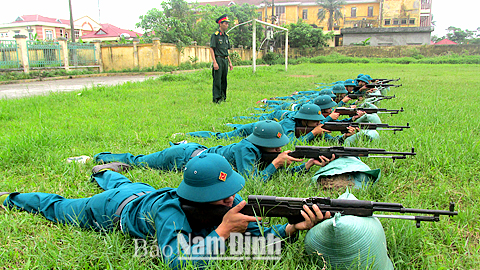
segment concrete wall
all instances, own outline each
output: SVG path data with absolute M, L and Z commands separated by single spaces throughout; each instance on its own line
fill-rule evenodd
M 181 51 L 173 44 L 161 43 L 156 39 L 152 44 L 140 44 L 137 42 L 133 44 L 113 44 L 115 45 L 105 44 L 101 44 L 101 58 L 104 70 L 118 70 L 139 68 L 140 69 L 155 67 L 159 65 L 179 66 L 182 63 L 195 61 L 196 63 L 212 61 L 210 56 L 209 47 L 205 46 L 190 46 L 182 48 Z M 240 48 L 230 49 L 230 54 L 237 52 L 241 60 L 251 60 L 253 56 L 253 51 Z M 262 58 L 261 51 L 256 58 Z
M 431 57 L 454 54 L 463 55 L 463 54 L 470 55 L 480 55 L 480 45 L 418 45 L 414 46 L 410 45 L 411 46 L 352 46 L 331 48 L 329 47 L 317 49 L 303 50 L 292 48 L 289 49 L 289 58 L 307 57 L 324 56 L 336 53 L 343 55 L 354 57 L 371 58 L 385 58 L 408 57 L 414 56 L 420 54 L 426 57 Z
M 368 37 L 371 46 L 388 46 L 411 45 L 426 45 L 430 44 L 430 37 L 434 27 L 397 27 L 395 28 L 346 28 L 341 30 L 343 37 L 343 45 L 348 46 L 366 40 Z

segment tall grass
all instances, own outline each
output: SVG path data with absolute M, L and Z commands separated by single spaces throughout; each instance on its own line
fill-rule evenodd
M 218 105 L 211 103 L 211 70 L 201 70 L 192 74 L 166 75 L 139 83 L 129 83 L 112 87 L 95 87 L 75 92 L 59 93 L 19 99 L 0 100 L 0 191 L 39 192 L 56 193 L 69 198 L 87 197 L 102 191 L 89 181 L 92 164 L 71 164 L 64 162 L 67 157 L 106 151 L 139 154 L 156 152 L 169 146 L 168 142 L 186 139 L 180 135 L 172 139 L 172 133 L 202 130 L 230 131 L 226 123 L 236 121 L 234 116 L 258 113 L 256 101 L 269 97 L 287 95 L 295 91 L 314 89 L 316 82 L 329 82 L 354 78 L 358 72 L 384 78 L 401 78 L 402 87 L 390 90 L 397 98 L 383 102 L 382 107 L 393 109 L 404 107 L 405 112 L 393 116 L 381 115 L 383 122 L 399 125 L 409 122 L 412 128 L 396 133 L 381 131 L 381 141 L 368 145 L 394 151 L 408 151 L 414 146 L 418 156 L 393 162 L 387 159 L 363 159 L 370 167 L 382 169 L 382 177 L 376 185 L 366 190 L 357 190 L 353 192 L 358 199 L 403 203 L 404 207 L 415 208 L 447 209 L 450 201 L 456 202 L 459 215 L 450 219 L 443 217 L 439 223 L 423 223 L 418 230 L 412 221 L 381 220 L 387 237 L 388 254 L 397 269 L 475 269 L 479 263 L 479 186 L 480 122 L 476 116 L 479 65 L 416 65 L 347 63 L 349 64 L 306 64 L 290 66 L 287 73 L 282 66 L 259 67 L 254 75 L 249 68 L 236 68 L 229 74 L 228 101 Z M 133 257 L 135 245 L 132 239 L 118 232 L 105 234 L 51 223 L 40 216 L 9 210 L 0 213 L 0 267 L 13 268 L 57 268 L 62 269 L 85 268 L 101 269 L 166 268 L 159 259 Z M 251 178 L 239 195 L 258 194 L 301 197 L 314 196 L 337 197 L 343 191 L 321 190 L 309 184 L 313 170 L 305 175 L 292 176 L 279 172 L 268 184 Z M 281 261 L 226 261 L 213 264 L 210 268 L 227 269 L 322 269 L 303 253 L 303 233 L 297 243 L 285 247 Z M 128 177 L 135 181 L 148 183 L 156 188 L 178 186 L 183 176 L 177 173 L 138 169 L 128 173 Z M 185 138 L 209 146 L 232 143 L 230 141 Z M 271 223 L 286 222 L 280 219 L 272 219 Z M 294 149 L 290 144 L 284 149 Z

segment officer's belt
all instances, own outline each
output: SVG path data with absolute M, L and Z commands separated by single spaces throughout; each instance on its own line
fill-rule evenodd
M 228 59 L 228 56 L 214 56 L 216 57 L 226 59 Z
M 205 148 L 201 148 L 196 150 L 191 154 L 190 159 L 201 154 L 203 151 L 208 150 Z
M 112 221 L 113 221 L 114 224 L 119 224 L 121 216 L 121 214 L 126 205 L 130 202 L 137 198 L 147 194 L 151 192 L 152 191 L 149 191 L 145 192 L 141 192 L 130 196 L 124 200 L 123 201 L 119 206 L 115 213 L 115 216 Z

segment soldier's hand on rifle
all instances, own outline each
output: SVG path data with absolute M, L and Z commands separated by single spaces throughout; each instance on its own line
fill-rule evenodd
M 290 149 L 279 154 L 272 162 L 276 169 L 278 169 L 282 167 L 286 167 L 292 163 L 295 162 L 300 162 L 304 160 L 292 157 L 287 154 L 291 152 Z
M 291 235 L 295 233 L 300 230 L 307 230 L 312 228 L 317 224 L 322 221 L 331 217 L 331 213 L 327 211 L 324 216 L 318 206 L 315 203 L 312 207 L 313 211 L 307 206 L 305 205 L 303 206 L 303 210 L 301 210 L 301 214 L 305 219 L 305 221 L 297 223 L 298 224 L 288 224 L 285 230 L 287 235 Z
M 240 212 L 247 203 L 243 201 L 228 211 L 224 216 L 221 224 L 217 227 L 216 231 L 218 235 L 226 239 L 231 235 L 229 234 L 233 232 L 244 233 L 248 226 L 249 222 L 255 222 L 257 219 L 261 221 L 261 217 L 256 217 L 245 215 Z
M 357 128 L 349 126 L 350 127 L 347 127 L 348 132 L 343 135 L 344 139 L 345 139 L 353 135 L 360 130 L 357 126 Z
M 319 156 L 320 161 L 315 159 L 310 159 L 305 163 L 305 167 L 308 171 L 313 165 L 316 165 L 322 167 L 326 166 L 329 162 L 334 160 L 335 158 L 335 154 L 332 154 L 332 158 L 330 159 L 329 159 L 324 156 Z
M 347 95 L 342 99 L 342 102 L 346 103 L 352 99 Z
M 358 110 L 356 115 L 352 117 L 353 122 L 354 121 L 361 117 L 362 116 L 366 114 L 366 112 L 364 111 Z
M 329 115 L 333 120 L 337 120 L 339 118 L 340 114 L 341 113 L 336 113 L 335 111 L 333 112 Z
M 323 124 L 321 124 L 317 126 L 311 131 L 314 136 L 323 135 L 324 133 L 328 133 L 332 132 L 328 130 L 322 128 Z

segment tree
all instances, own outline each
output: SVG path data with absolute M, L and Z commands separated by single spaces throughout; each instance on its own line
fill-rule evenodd
M 446 38 L 459 44 L 465 44 L 470 40 L 474 39 L 474 37 L 476 33 L 476 31 L 465 30 L 465 31 L 461 29 L 456 27 L 450 26 L 451 27 L 447 28 L 448 34 L 447 32 Z
M 143 39 L 149 43 L 154 36 L 160 38 L 161 42 L 176 44 L 181 47 L 190 45 L 192 41 L 196 41 L 200 45 L 204 45 L 210 41 L 210 36 L 218 27 L 214 20 L 223 14 L 227 14 L 231 21 L 232 27 L 234 21 L 241 23 L 258 17 L 255 6 L 245 4 L 241 6 L 235 5 L 230 7 L 192 4 L 187 3 L 185 0 L 170 0 L 161 3 L 161 10 L 155 8 L 148 11 L 146 15 L 140 16 L 141 22 L 136 24 L 136 26 L 143 29 L 145 33 Z M 242 45 L 247 46 L 251 44 L 252 32 L 252 25 L 245 25 L 238 27 L 230 32 L 230 40 L 234 46 Z M 263 36 L 260 25 L 257 29 L 259 39 Z
M 160 37 L 161 42 L 172 43 L 182 46 L 189 45 L 192 40 L 191 35 L 192 28 L 196 22 L 196 17 L 189 5 L 185 0 L 171 0 L 170 1 L 161 3 L 162 11 L 155 8 L 151 10 L 149 10 L 145 16 L 140 16 L 141 22 L 136 24 L 137 27 L 144 29 L 146 36 L 153 37 Z
M 292 23 L 286 26 L 289 30 L 289 43 L 290 47 L 295 48 L 302 48 L 302 49 L 314 47 L 324 47 L 328 46 L 327 43 L 328 40 L 333 38 L 333 34 L 324 34 L 322 29 L 318 28 L 314 28 L 310 25 L 304 22 L 300 19 L 297 23 Z
M 334 21 L 339 22 L 342 18 L 343 20 L 343 15 L 341 11 L 342 6 L 346 4 L 343 0 L 317 0 L 317 4 L 321 7 L 318 12 L 317 16 L 321 23 L 326 17 L 328 12 L 329 15 L 327 24 L 328 28 L 329 31 L 333 30 Z

